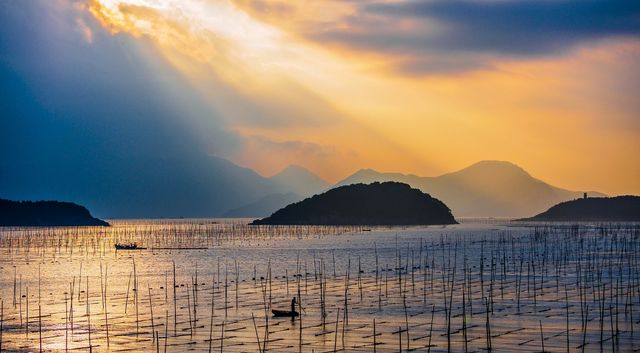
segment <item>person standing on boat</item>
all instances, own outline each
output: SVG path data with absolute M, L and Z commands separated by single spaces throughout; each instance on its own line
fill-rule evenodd
M 296 303 L 296 297 L 294 296 L 291 302 L 291 311 L 292 317 L 294 317 L 296 313 L 295 309 Z

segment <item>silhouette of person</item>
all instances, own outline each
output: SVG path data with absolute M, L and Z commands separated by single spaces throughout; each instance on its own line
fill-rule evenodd
M 294 296 L 291 302 L 291 309 L 292 315 L 295 315 L 296 298 L 295 296 Z

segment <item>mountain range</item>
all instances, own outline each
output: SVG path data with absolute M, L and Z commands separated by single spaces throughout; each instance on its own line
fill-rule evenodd
M 370 183 L 376 181 L 400 181 L 419 189 L 442 201 L 449 206 L 456 217 L 523 217 L 536 214 L 560 202 L 574 199 L 582 196 L 584 192 L 567 190 L 553 186 L 533 177 L 522 168 L 512 163 L 503 161 L 481 161 L 461 170 L 435 177 L 425 177 L 396 173 L 383 173 L 370 169 L 364 169 L 357 172 L 336 184 L 337 186 L 358 183 Z M 589 196 L 605 196 L 597 192 L 589 192 Z
M 442 201 L 449 206 L 456 217 L 502 217 L 506 218 L 525 217 L 536 214 L 558 203 L 582 197 L 584 191 L 573 191 L 553 186 L 532 176 L 522 168 L 510 162 L 488 160 L 479 162 L 458 171 L 434 177 L 425 177 L 408 174 L 379 172 L 372 169 L 363 169 L 356 172 L 332 186 L 304 168 L 297 166 L 289 167 L 269 179 L 281 189 L 288 188 L 289 192 L 268 194 L 240 207 L 229 210 L 223 215 L 230 217 L 259 217 L 266 216 L 287 205 L 331 188 L 350 184 L 394 181 L 406 183 Z M 599 197 L 606 196 L 600 192 L 589 191 L 589 196 Z
M 241 167 L 225 159 L 207 155 L 193 157 L 165 156 L 165 160 L 142 158 L 130 162 L 130 169 L 135 171 L 135 178 L 120 178 L 101 171 L 114 168 L 110 160 L 87 170 L 90 174 L 71 175 L 67 178 L 47 178 L 42 174 L 31 183 L 0 185 L 0 197 L 31 200 L 52 199 L 72 201 L 85 205 L 100 218 L 227 217 L 264 217 L 289 204 L 326 191 L 330 188 L 349 184 L 394 181 L 406 183 L 444 202 L 452 210 L 454 217 L 528 217 L 543 211 L 557 203 L 581 197 L 582 192 L 557 188 L 533 177 L 521 168 L 509 162 L 495 161 L 482 161 L 456 172 L 434 177 L 426 177 L 397 173 L 384 173 L 369 169 L 361 169 L 333 186 L 302 166 L 290 166 L 270 177 L 265 177 L 248 168 Z M 605 196 L 600 193 L 590 192 L 589 196 Z
M 327 190 L 331 188 L 331 184 L 301 166 L 291 165 L 268 179 L 273 185 L 274 190 L 287 190 L 287 192 L 277 192 L 268 194 L 254 201 L 239 207 L 233 208 L 223 213 L 222 217 L 250 217 L 267 216 L 279 209 L 287 205 L 304 199 Z

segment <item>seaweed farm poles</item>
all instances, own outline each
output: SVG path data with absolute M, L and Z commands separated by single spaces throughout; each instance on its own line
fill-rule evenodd
M 640 228 L 622 226 L 578 227 L 499 228 L 495 230 L 469 231 L 464 228 L 390 230 L 341 237 L 286 240 L 278 243 L 262 229 L 267 240 L 261 243 L 256 236 L 244 241 L 241 226 L 234 228 L 235 245 L 220 238 L 221 247 L 207 250 L 174 249 L 124 252 L 109 257 L 105 239 L 87 230 L 46 231 L 62 239 L 62 246 L 45 239 L 37 248 L 32 241 L 29 258 L 41 264 L 41 276 L 37 276 L 37 265 L 27 265 L 26 248 L 19 249 L 17 240 L 9 242 L 0 229 L 0 264 L 12 262 L 18 267 L 0 267 L 0 297 L 11 304 L 3 307 L 2 351 L 15 350 L 18 342 L 31 351 L 39 350 L 39 339 L 26 339 L 25 334 L 35 329 L 42 334 L 43 350 L 49 350 L 54 337 L 60 337 L 58 349 L 73 350 L 85 347 L 91 334 L 91 349 L 144 351 L 179 350 L 239 352 L 259 346 L 258 351 L 288 352 L 336 350 L 390 352 L 411 351 L 540 351 L 543 344 L 547 351 L 624 352 L 639 348 L 634 326 L 637 315 L 639 279 Z M 193 240 L 183 233 L 148 233 L 157 226 L 138 226 L 122 232 L 117 237 L 145 237 L 149 244 L 178 241 L 182 244 L 196 243 L 216 234 L 193 233 Z M 21 298 L 30 306 L 39 293 L 26 292 L 39 278 L 41 297 L 36 316 L 31 309 L 19 325 Z M 77 247 L 66 254 L 82 254 L 82 279 L 77 280 L 77 259 L 72 274 L 65 270 L 72 261 L 65 254 L 65 241 Z M 296 320 L 272 318 L 271 310 L 287 309 L 294 294 L 298 300 Z M 351 259 L 358 258 L 357 277 L 350 281 Z M 140 279 L 147 283 L 148 300 L 139 297 Z M 12 305 L 13 285 L 22 274 L 24 284 L 16 284 L 17 306 Z M 289 236 L 285 227 L 273 227 L 272 231 L 284 239 Z M 101 280 L 100 291 L 88 288 L 98 276 Z M 203 322 L 202 298 L 211 318 Z M 174 282 L 174 300 L 169 300 L 168 284 Z M 91 305 L 98 319 L 89 326 Z M 9 253 L 1 244 L 11 244 L 13 256 L 1 256 Z M 87 306 L 86 313 L 78 316 L 78 305 Z M 216 278 L 217 258 L 221 261 L 220 277 Z M 127 308 L 133 304 L 139 310 L 136 316 Z M 197 275 L 188 270 L 198 264 Z M 165 310 L 165 319 L 154 317 Z M 103 312 L 95 312 L 99 300 Z M 221 305 L 227 307 L 226 320 Z

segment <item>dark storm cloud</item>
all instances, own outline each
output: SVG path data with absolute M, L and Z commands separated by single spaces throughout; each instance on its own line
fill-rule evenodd
M 410 72 L 421 67 L 430 70 L 466 69 L 478 65 L 487 66 L 487 56 L 501 56 L 520 57 L 556 54 L 586 42 L 613 37 L 637 37 L 640 33 L 640 1 L 616 0 L 546 1 L 540 0 L 505 1 L 465 1 L 435 0 L 431 1 L 407 1 L 388 3 L 377 2 L 360 4 L 357 13 L 345 19 L 346 23 L 334 28 L 317 28 L 309 34 L 318 40 L 339 43 L 356 48 L 394 55 L 411 57 L 407 60 L 411 65 L 404 68 Z M 447 65 L 448 57 L 462 54 L 470 56 L 464 60 L 457 59 L 458 64 Z

